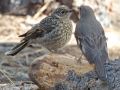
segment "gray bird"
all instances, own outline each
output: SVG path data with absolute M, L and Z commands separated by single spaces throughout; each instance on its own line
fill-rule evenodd
M 39 44 L 51 51 L 52 50 L 56 50 L 62 47 L 70 40 L 72 33 L 72 24 L 70 20 L 71 11 L 72 12 L 75 10 L 71 9 L 70 9 L 66 6 L 62 5 L 60 6 L 56 9 L 52 11 L 51 15 L 45 18 L 39 23 L 32 27 L 29 31 L 24 34 L 19 36 L 20 37 L 24 37 L 19 44 L 9 51 L 5 53 L 5 55 L 9 55 L 13 56 L 15 55 L 27 46 L 31 45 L 32 44 Z
M 103 28 L 102 28 L 101 24 L 97 21 L 95 16 L 94 13 L 94 12 L 91 7 L 83 5 L 79 7 L 80 15 L 80 19 L 77 24 L 76 26 L 75 35 L 75 36 L 77 43 L 83 54 L 89 63 L 92 64 L 94 63 L 95 65 L 96 70 L 98 75 L 101 80 L 106 81 L 107 79 L 106 71 L 105 67 L 105 63 L 109 60 L 108 55 L 106 39 Z

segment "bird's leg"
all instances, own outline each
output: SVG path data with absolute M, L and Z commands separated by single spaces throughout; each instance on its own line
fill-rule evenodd
M 80 54 L 82 55 L 78 58 L 76 58 L 77 62 L 82 63 L 81 60 L 83 59 L 81 59 L 83 54 Z
M 64 49 L 60 49 L 56 51 L 58 52 L 56 53 L 61 54 L 66 54 L 66 51 Z
M 56 54 L 57 52 L 57 50 L 52 50 L 54 49 L 50 50 L 52 49 L 48 49 L 52 54 Z
M 61 50 L 48 50 L 52 53 L 57 54 L 66 54 L 66 52 Z
M 47 49 L 50 53 L 54 53 L 55 51 L 50 49 Z

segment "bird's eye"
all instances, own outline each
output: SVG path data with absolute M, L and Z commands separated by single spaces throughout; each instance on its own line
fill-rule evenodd
M 61 11 L 61 14 L 64 14 L 65 12 L 66 11 Z

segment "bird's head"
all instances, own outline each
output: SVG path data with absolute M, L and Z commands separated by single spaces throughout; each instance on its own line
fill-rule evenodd
M 90 6 L 82 5 L 79 7 L 78 8 L 80 12 L 80 16 L 86 17 L 86 16 L 90 17 L 88 16 L 94 16 L 94 12 L 92 8 Z
M 57 9 L 56 9 L 52 11 L 51 15 L 56 17 L 66 19 L 66 18 L 70 18 L 71 13 L 75 10 L 74 9 L 70 9 L 66 6 L 64 5 L 59 6 Z

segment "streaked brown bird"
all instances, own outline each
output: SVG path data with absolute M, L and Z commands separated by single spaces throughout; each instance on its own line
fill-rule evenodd
M 107 76 L 105 67 L 105 63 L 109 60 L 107 48 L 106 38 L 104 32 L 104 31 L 100 23 L 101 22 L 98 22 L 94 14 L 94 12 L 91 7 L 83 5 L 79 7 L 80 15 L 80 19 L 77 24 L 76 26 L 75 35 L 75 36 L 77 43 L 83 54 L 90 64 L 95 64 L 96 70 L 98 75 L 101 80 L 105 81 L 107 80 Z
M 73 9 L 69 9 L 67 6 L 63 5 L 60 6 L 51 13 L 51 15 L 45 18 L 39 23 L 32 27 L 29 31 L 24 34 L 19 36 L 20 37 L 24 37 L 21 42 L 22 43 L 20 43 L 12 49 L 9 51 L 5 53 L 5 55 L 9 55 L 13 56 L 15 55 L 27 46 L 31 45 L 32 44 L 39 44 L 51 51 L 52 50 L 56 50 L 62 47 L 70 40 L 72 33 L 72 24 L 70 20 L 70 18 L 71 12 L 75 11 Z

